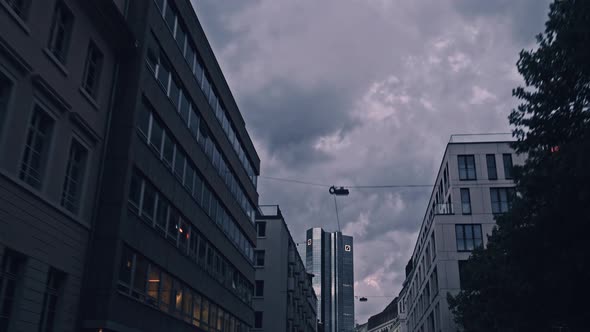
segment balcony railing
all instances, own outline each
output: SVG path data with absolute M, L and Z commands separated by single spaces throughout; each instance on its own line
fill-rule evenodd
M 453 213 L 452 204 L 450 203 L 445 203 L 443 204 L 436 204 L 434 207 L 434 214 L 437 215 L 452 215 Z

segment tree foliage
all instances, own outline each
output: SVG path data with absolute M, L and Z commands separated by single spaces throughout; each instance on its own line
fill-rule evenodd
M 516 169 L 515 179 L 518 193 L 510 212 L 497 218 L 497 226 L 489 238 L 486 248 L 475 250 L 468 262 L 465 273 L 468 277 L 457 296 L 447 296 L 457 323 L 467 331 L 560 331 L 587 331 L 590 312 L 590 48 L 590 0 L 557 0 L 551 4 L 544 32 L 537 37 L 538 46 L 535 50 L 521 51 L 517 67 L 525 82 L 524 86 L 513 89 L 513 95 L 521 101 L 520 105 L 510 113 L 509 119 L 516 141 L 513 146 L 518 153 L 527 154 L 526 163 Z

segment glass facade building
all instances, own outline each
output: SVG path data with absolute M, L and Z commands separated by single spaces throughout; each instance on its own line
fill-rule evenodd
M 354 331 L 354 300 L 353 237 L 344 235 L 340 232 L 327 232 L 320 228 L 307 229 L 306 240 L 306 268 L 308 272 L 313 274 L 313 286 L 318 298 L 317 308 L 318 318 L 323 324 L 325 332 L 345 332 Z

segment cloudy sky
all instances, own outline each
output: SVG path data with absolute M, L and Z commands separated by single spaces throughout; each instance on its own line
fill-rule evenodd
M 218 0 L 192 0 L 195 8 L 242 113 L 261 159 L 260 204 L 279 204 L 296 241 L 304 241 L 306 228 L 319 227 L 332 231 L 337 227 L 333 198 L 324 187 L 281 182 L 263 177 L 278 177 L 332 185 L 432 184 L 450 134 L 460 133 L 510 132 L 507 116 L 516 103 L 510 90 L 522 82 L 515 68 L 519 50 L 534 47 L 534 36 L 543 30 L 549 0 Z M 370 297 L 368 302 L 355 302 L 356 320 L 361 323 L 382 310 L 398 293 L 404 278 L 404 267 L 411 254 L 431 189 L 352 189 L 350 196 L 338 199 L 342 231 L 355 237 L 355 295 Z

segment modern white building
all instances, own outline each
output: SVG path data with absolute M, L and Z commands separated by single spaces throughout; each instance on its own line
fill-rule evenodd
M 461 268 L 475 247 L 484 245 L 495 224 L 494 215 L 508 211 L 514 192 L 514 183 L 512 179 L 512 165 L 524 163 L 525 156 L 515 154 L 509 143 L 512 138 L 508 135 L 453 135 L 446 148 L 413 252 L 406 268 L 406 278 L 400 296 L 399 312 L 406 322 L 407 331 L 430 332 L 458 331 L 447 302 L 447 292 L 455 296 L 461 289 Z
M 317 315 L 316 310 L 317 298 L 312 285 L 312 276 L 308 274 L 278 205 L 259 206 L 259 212 L 256 219 L 257 243 L 255 254 L 255 288 L 253 302 L 255 313 L 254 327 L 250 331 L 274 332 L 278 331 L 295 332 L 317 332 Z

